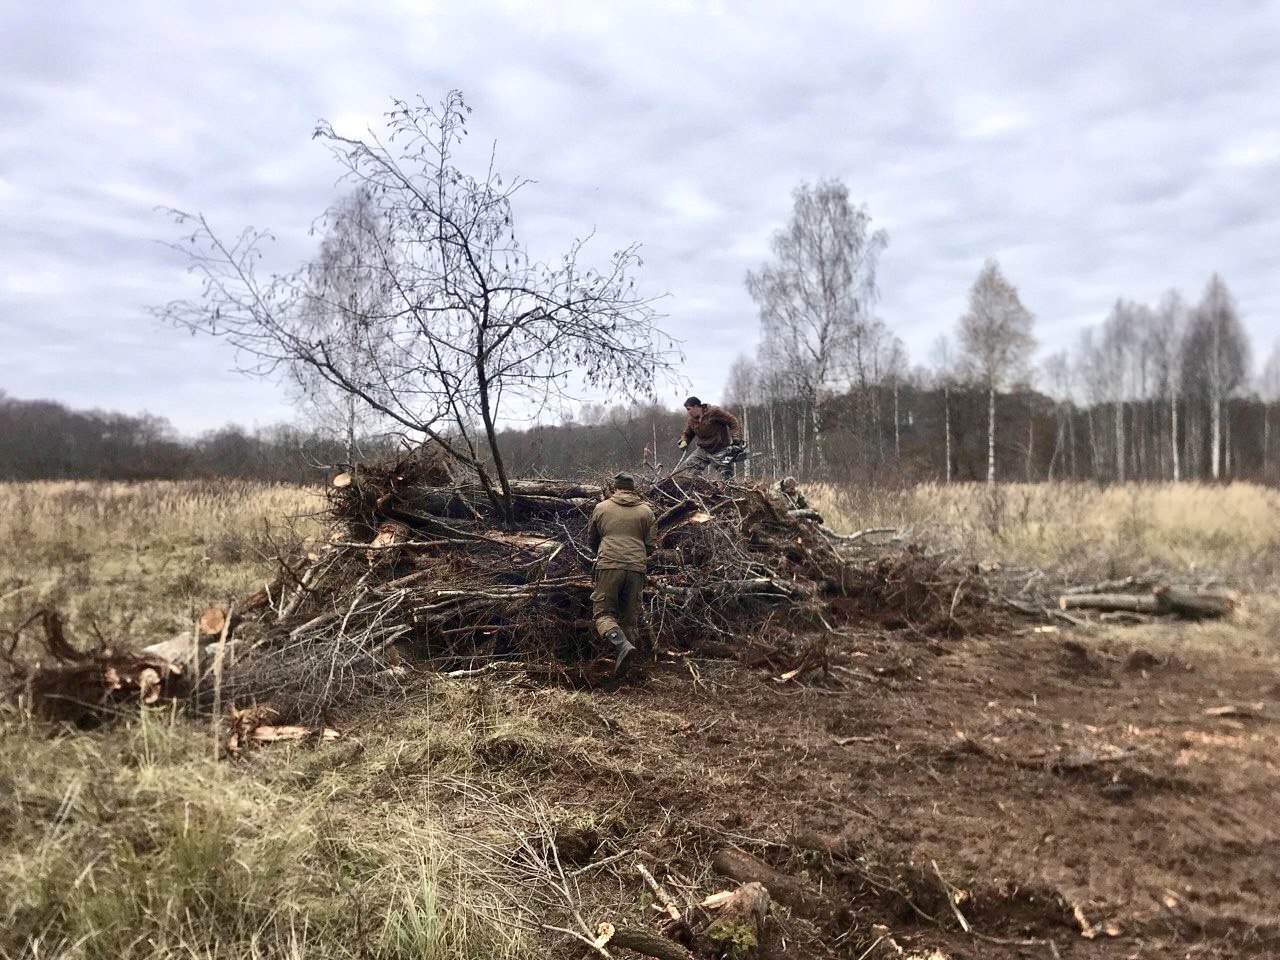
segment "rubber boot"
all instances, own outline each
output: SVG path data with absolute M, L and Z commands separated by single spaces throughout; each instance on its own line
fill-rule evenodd
M 604 637 L 613 647 L 616 655 L 614 676 L 621 676 L 626 670 L 630 663 L 633 656 L 636 652 L 636 648 L 629 642 L 620 627 L 616 626 L 605 632 Z

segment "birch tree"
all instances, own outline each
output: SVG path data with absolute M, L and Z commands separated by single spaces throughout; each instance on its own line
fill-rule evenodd
M 1113 475 L 1117 482 L 1124 483 L 1126 478 L 1125 400 L 1129 390 L 1131 353 L 1135 338 L 1133 305 L 1121 298 L 1115 304 L 1103 324 L 1095 362 L 1100 363 L 1099 382 L 1106 391 L 1105 395 L 1112 405 L 1113 433 Z
M 1047 389 L 1054 402 L 1055 422 L 1055 443 L 1047 471 L 1047 479 L 1053 482 L 1059 457 L 1063 455 L 1067 434 L 1067 425 L 1072 384 L 1072 370 L 1067 350 L 1061 350 L 1047 356 L 1042 364 L 1042 368 Z
M 1169 458 L 1169 475 L 1174 483 L 1181 481 L 1181 437 L 1179 415 L 1179 405 L 1182 388 L 1181 358 L 1187 323 L 1188 311 L 1182 296 L 1175 290 L 1170 290 L 1163 297 L 1153 319 L 1153 334 L 1151 340 L 1154 375 L 1159 393 L 1168 408 L 1169 436 L 1168 440 Z
M 848 188 L 839 180 L 823 180 L 814 185 L 803 183 L 793 192 L 793 211 L 789 224 L 775 233 L 771 242 L 772 260 L 746 275 L 746 286 L 759 311 L 763 355 L 770 358 L 777 371 L 790 382 L 802 405 L 801 467 L 810 466 L 816 459 L 818 407 L 823 393 L 845 377 L 849 357 L 861 331 L 870 323 L 872 304 L 876 296 L 876 271 L 880 255 L 888 243 L 884 230 L 872 230 L 870 214 L 850 201 Z
M 393 240 L 379 219 L 368 192 L 358 189 L 334 205 L 323 219 L 320 229 L 325 233 L 316 257 L 307 264 L 298 305 L 301 327 L 309 327 L 315 337 L 327 336 L 331 352 L 342 356 L 342 365 L 367 381 L 377 369 L 381 344 L 367 340 L 367 317 L 384 315 L 394 294 L 382 265 L 383 251 L 391 251 Z M 382 417 L 355 394 L 337 387 L 307 363 L 289 362 L 288 377 L 296 385 L 301 401 L 318 428 L 342 438 L 348 464 L 357 460 L 357 437 L 373 429 Z
M 1216 272 L 1210 279 L 1200 302 L 1193 312 L 1183 352 L 1183 377 L 1188 386 L 1204 398 L 1209 425 L 1209 455 L 1210 475 L 1213 480 L 1221 479 L 1224 448 L 1224 403 L 1235 391 L 1247 382 L 1249 361 L 1249 344 L 1244 332 L 1234 298 L 1222 278 Z
M 996 393 L 1025 369 L 1037 343 L 1031 331 L 1035 317 L 1022 303 L 1015 287 L 1004 277 L 996 260 L 992 258 L 986 262 L 970 290 L 968 311 L 959 320 L 958 338 L 967 364 L 988 392 L 988 459 L 987 482 L 993 486 L 996 474 L 995 438 L 996 434 Z
M 951 390 L 956 379 L 957 362 L 949 339 L 944 333 L 935 340 L 932 350 L 932 357 L 936 379 L 943 393 L 944 417 L 945 468 L 944 477 L 946 483 L 951 483 L 953 476 L 952 434 L 951 425 Z
M 760 384 L 760 376 L 758 366 L 752 358 L 740 353 L 730 365 L 724 390 L 725 402 L 738 411 L 742 422 L 743 437 L 749 444 L 752 440 L 750 412 L 751 405 L 757 401 Z M 751 477 L 751 460 L 744 462 L 744 476 Z

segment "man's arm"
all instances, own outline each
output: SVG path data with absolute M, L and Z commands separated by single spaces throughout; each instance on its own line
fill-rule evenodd
M 682 440 L 687 443 L 692 441 L 695 435 L 694 428 L 694 421 L 691 416 L 687 417 L 686 426 L 682 435 Z
M 645 544 L 646 556 L 652 555 L 655 551 L 656 547 L 655 535 L 656 523 L 652 510 L 649 508 L 647 520 L 645 527 L 645 535 L 644 542 Z
M 600 510 L 599 505 L 593 512 L 589 522 L 588 532 L 589 544 L 590 550 L 593 556 L 597 554 L 600 546 L 602 536 L 599 525 Z

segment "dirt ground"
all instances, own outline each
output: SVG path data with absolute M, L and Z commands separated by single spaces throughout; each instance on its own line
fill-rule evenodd
M 631 846 L 655 864 L 687 907 L 706 893 L 735 886 L 709 869 L 716 852 L 734 846 L 795 878 L 796 888 L 773 896 L 793 901 L 773 912 L 766 955 L 795 957 L 930 956 L 933 949 L 950 958 L 1280 956 L 1280 801 L 1277 796 L 1280 678 L 1269 664 L 1202 655 L 1194 661 L 1164 656 L 1121 640 L 1103 641 L 1023 627 L 998 636 L 937 641 L 906 634 L 843 632 L 829 642 L 830 669 L 780 683 L 768 668 L 667 657 L 633 687 L 593 691 L 592 755 L 542 756 L 528 779 L 534 790 L 560 807 L 586 810 L 605 838 L 595 857 Z M 592 896 L 646 924 L 641 885 L 602 869 Z M 555 693 L 507 686 L 502 694 L 556 723 Z

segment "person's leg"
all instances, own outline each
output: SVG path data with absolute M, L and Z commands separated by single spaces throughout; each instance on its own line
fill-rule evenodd
M 623 570 L 597 570 L 595 588 L 592 593 L 593 619 L 599 635 L 612 646 L 615 654 L 615 673 L 620 674 L 624 672 L 629 659 L 636 652 L 619 623 L 629 571 Z
M 712 463 L 712 455 L 700 447 L 695 447 L 675 470 L 675 474 L 699 475 Z
M 596 570 L 594 588 L 591 595 L 592 605 L 592 615 L 598 635 L 602 638 L 610 630 L 619 626 L 620 604 L 620 593 L 625 580 L 626 571 L 610 569 Z
M 620 599 L 620 624 L 627 638 L 633 643 L 638 643 L 642 610 L 642 596 L 645 583 L 645 574 L 628 570 L 625 584 Z

